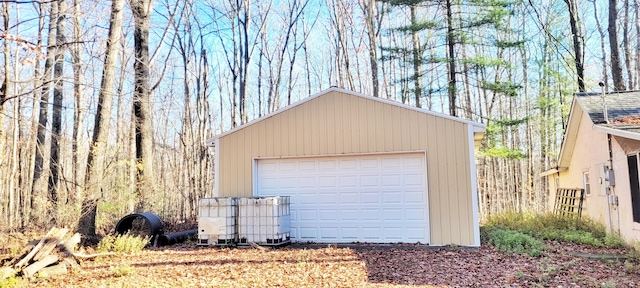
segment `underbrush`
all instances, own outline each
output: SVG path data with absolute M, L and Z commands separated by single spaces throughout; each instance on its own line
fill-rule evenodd
M 98 245 L 96 250 L 101 253 L 105 252 L 128 253 L 134 253 L 139 252 L 147 245 L 149 241 L 149 237 L 144 237 L 127 234 L 113 236 L 112 235 L 106 236 L 100 241 Z
M 12 276 L 5 279 L 0 279 L 0 288 L 9 288 L 18 286 L 18 285 L 20 282 L 20 278 L 13 276 Z
M 624 242 L 619 236 L 615 235 L 607 234 L 605 226 L 589 218 L 582 218 L 578 219 L 565 217 L 560 217 L 550 213 L 544 214 L 522 213 L 511 212 L 489 217 L 482 229 L 487 232 L 497 229 L 516 231 L 530 236 L 539 240 L 547 240 L 567 242 L 590 245 L 597 247 L 620 247 L 624 246 Z M 486 237 L 488 233 L 484 233 Z
M 521 254 L 525 253 L 533 257 L 538 257 L 542 255 L 542 250 L 544 250 L 544 245 L 541 241 L 523 233 L 507 229 L 495 228 L 486 232 L 486 238 L 488 243 L 497 249 L 503 251 Z

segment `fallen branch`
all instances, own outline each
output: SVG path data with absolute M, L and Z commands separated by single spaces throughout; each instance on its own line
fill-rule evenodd
M 41 239 L 28 244 L 18 256 L 8 262 L 7 267 L 0 267 L 0 281 L 20 274 L 28 278 L 36 275 L 46 276 L 67 274 L 70 269 L 74 270 L 80 268 L 79 264 L 81 259 L 86 259 L 115 254 L 111 252 L 92 254 L 89 255 L 77 252 L 76 249 L 81 240 L 81 236 L 78 232 L 71 236 L 67 236 L 69 230 L 66 228 L 56 228 L 54 227 Z
M 265 251 L 269 249 L 265 247 L 263 247 L 259 245 L 254 242 L 249 242 L 250 246 L 255 249 L 260 249 L 258 250 Z

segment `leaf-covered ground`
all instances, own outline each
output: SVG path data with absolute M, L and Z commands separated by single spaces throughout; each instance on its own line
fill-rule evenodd
M 548 243 L 549 247 L 541 258 L 504 253 L 487 246 L 474 250 L 453 247 L 436 249 L 406 245 L 379 246 L 355 245 L 348 247 L 335 247 L 315 245 L 293 245 L 276 249 L 263 250 L 247 248 L 207 248 L 184 244 L 146 250 L 135 255 L 108 256 L 82 262 L 82 269 L 63 277 L 40 279 L 19 283 L 24 287 L 640 287 L 640 264 L 630 260 L 602 260 L 582 258 L 571 254 L 576 251 L 594 253 L 628 253 L 624 250 L 606 250 L 574 245 Z

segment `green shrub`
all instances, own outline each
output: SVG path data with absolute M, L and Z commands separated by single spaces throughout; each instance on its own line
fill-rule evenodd
M 15 276 L 11 276 L 9 277 L 4 279 L 0 279 L 0 288 L 8 288 L 15 287 L 19 284 L 20 280 L 20 278 Z
M 617 234 L 607 234 L 604 238 L 604 245 L 608 247 L 621 247 L 626 245 L 626 244 L 622 238 Z
M 110 235 L 103 238 L 100 242 L 97 247 L 97 251 L 101 253 L 103 252 L 132 253 L 139 252 L 146 246 L 149 241 L 149 237 L 136 236 L 128 234 L 114 236 Z
M 134 268 L 127 264 L 123 264 L 113 267 L 110 268 L 110 269 L 113 274 L 113 276 L 117 277 L 121 277 L 126 276 L 132 273 Z
M 516 231 L 497 228 L 489 230 L 486 232 L 488 243 L 493 246 L 498 250 L 520 254 L 525 253 L 529 254 L 530 256 L 537 257 L 541 256 L 544 245 L 541 241 L 523 233 Z
M 604 246 L 601 240 L 596 238 L 589 232 L 573 230 L 565 231 L 564 232 L 561 240 L 565 240 L 563 241 L 568 242 L 579 244 L 585 244 L 597 247 Z
M 544 214 L 524 213 L 510 212 L 489 217 L 486 221 L 485 226 L 497 228 L 514 230 L 531 236 L 541 240 L 546 240 L 570 242 L 580 244 L 585 244 L 599 247 L 601 246 L 616 247 L 623 246 L 624 243 L 620 237 L 613 235 L 607 235 L 605 226 L 587 217 L 579 218 L 574 218 L 562 217 L 548 213 Z

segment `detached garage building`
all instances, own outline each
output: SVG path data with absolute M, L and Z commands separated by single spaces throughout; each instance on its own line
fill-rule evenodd
M 209 142 L 215 149 L 215 197 L 291 196 L 291 241 L 310 241 L 322 243 L 372 242 L 377 243 L 401 242 L 440 245 L 452 244 L 470 246 L 480 246 L 475 153 L 484 134 L 484 125 L 461 119 L 420 109 L 384 99 L 367 96 L 338 88 L 330 88 L 290 106 L 219 135 Z

